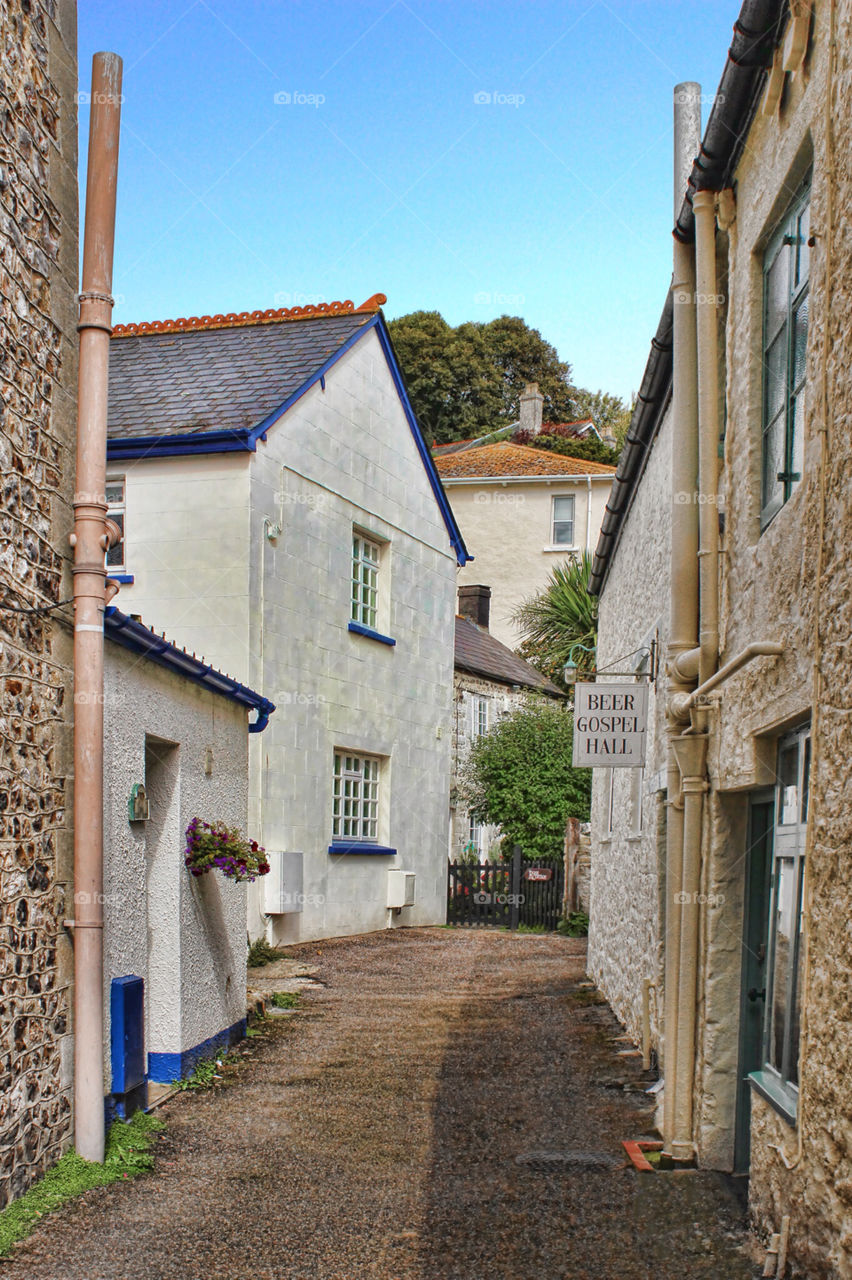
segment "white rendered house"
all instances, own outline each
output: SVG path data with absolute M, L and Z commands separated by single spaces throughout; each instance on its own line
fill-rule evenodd
M 253 688 L 262 688 L 279 709 L 265 733 L 251 741 L 249 827 L 270 854 L 271 874 L 255 884 L 249 904 L 249 934 L 286 942 L 443 921 L 445 913 L 456 573 L 469 557 L 406 395 L 377 297 L 356 310 L 351 303 L 117 327 L 111 349 L 108 498 L 126 538 L 111 554 L 110 575 L 122 582 L 120 605 Z

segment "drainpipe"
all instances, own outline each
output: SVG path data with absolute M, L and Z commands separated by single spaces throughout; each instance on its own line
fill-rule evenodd
M 718 488 L 718 446 L 720 433 L 718 379 L 718 332 L 716 250 L 716 192 L 701 189 L 694 194 L 696 282 L 697 293 L 696 312 L 698 366 L 700 585 L 699 679 L 703 684 L 716 670 L 719 646 L 719 593 L 718 589 L 719 529 L 716 501 Z
M 586 550 L 590 555 L 592 551 L 591 542 L 592 514 L 592 480 L 590 475 L 586 477 L 587 487 L 587 509 L 586 532 Z
M 78 1154 L 89 1161 L 104 1162 L 103 1005 L 103 626 L 106 585 L 105 554 L 109 541 L 105 493 L 108 365 L 113 301 L 111 297 L 122 63 L 115 53 L 96 53 L 93 59 L 91 104 L 80 317 L 76 492 L 74 496 L 73 566 L 75 723 L 74 728 L 74 997 L 75 1145 Z
M 697 557 L 698 549 L 698 514 L 696 501 L 698 482 L 698 446 L 697 369 L 695 312 L 695 271 L 692 247 L 674 238 L 673 247 L 672 494 L 670 638 L 668 650 L 667 727 L 669 741 L 667 779 L 664 1033 L 664 1136 L 667 1144 L 673 1135 L 677 1069 L 675 1048 L 678 1022 L 678 976 L 680 965 L 682 868 L 684 821 L 679 769 L 672 740 L 682 732 L 682 723 L 672 713 L 672 698 L 691 691 L 697 671 L 698 617 Z M 675 217 L 679 214 L 693 158 L 698 150 L 700 135 L 700 85 L 687 81 L 674 89 L 674 191 Z
M 692 1127 L 698 956 L 699 911 L 703 799 L 708 786 L 706 775 L 707 733 L 687 733 L 673 739 L 672 743 L 682 781 L 683 809 L 683 851 L 680 895 L 681 933 L 680 963 L 677 978 L 677 1022 L 674 1048 L 676 1080 L 673 1123 L 668 1149 L 674 1160 L 691 1160 L 694 1154 Z

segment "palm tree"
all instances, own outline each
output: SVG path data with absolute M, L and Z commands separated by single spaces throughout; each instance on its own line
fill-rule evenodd
M 587 591 L 592 565 L 591 553 L 585 551 L 581 557 L 554 566 L 547 585 L 539 592 L 525 599 L 513 615 L 513 620 L 520 628 L 523 638 L 518 652 L 564 688 L 563 670 L 574 647 L 579 646 L 572 659 L 580 674 L 594 669 L 597 634 L 598 600 Z

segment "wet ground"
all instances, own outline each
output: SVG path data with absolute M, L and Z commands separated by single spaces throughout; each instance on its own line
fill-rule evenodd
M 638 1173 L 626 1164 L 621 1140 L 647 1135 L 651 1112 L 638 1057 L 617 1057 L 619 1026 L 584 979 L 584 944 L 560 937 L 421 928 L 290 948 L 310 983 L 297 1013 L 276 1018 L 214 1091 L 178 1094 L 159 1111 L 169 1127 L 157 1146 L 156 1171 L 132 1184 L 99 1189 L 55 1214 L 0 1267 L 0 1280 L 380 1280 L 749 1280 L 759 1274 L 745 1249 L 744 1208 L 731 1184 L 710 1172 Z M 263 986 L 263 970 L 252 972 L 253 986 Z

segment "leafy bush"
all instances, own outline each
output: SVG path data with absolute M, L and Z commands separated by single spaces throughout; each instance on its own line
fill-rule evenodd
M 261 967 L 278 960 L 284 956 L 285 952 L 277 949 L 270 944 L 264 936 L 260 936 L 253 942 L 249 941 L 247 960 L 247 968 L 254 968 Z
M 573 715 L 568 709 L 538 700 L 505 716 L 492 730 L 475 741 L 465 766 L 462 787 L 467 806 L 481 821 L 500 825 L 506 846 L 520 845 L 526 857 L 555 860 L 562 857 L 566 823 L 569 816 L 588 821 L 591 789 L 591 770 L 572 767 Z
M 586 912 L 579 911 L 568 913 L 567 918 L 561 919 L 557 925 L 557 932 L 567 937 L 584 937 L 588 935 L 589 927 L 589 918 Z
M 528 445 L 555 453 L 580 459 L 615 466 L 618 461 L 618 451 L 606 445 L 595 436 L 579 438 L 572 434 L 565 425 L 552 425 L 536 434 L 526 430 L 517 430 L 512 437 L 515 443 Z

